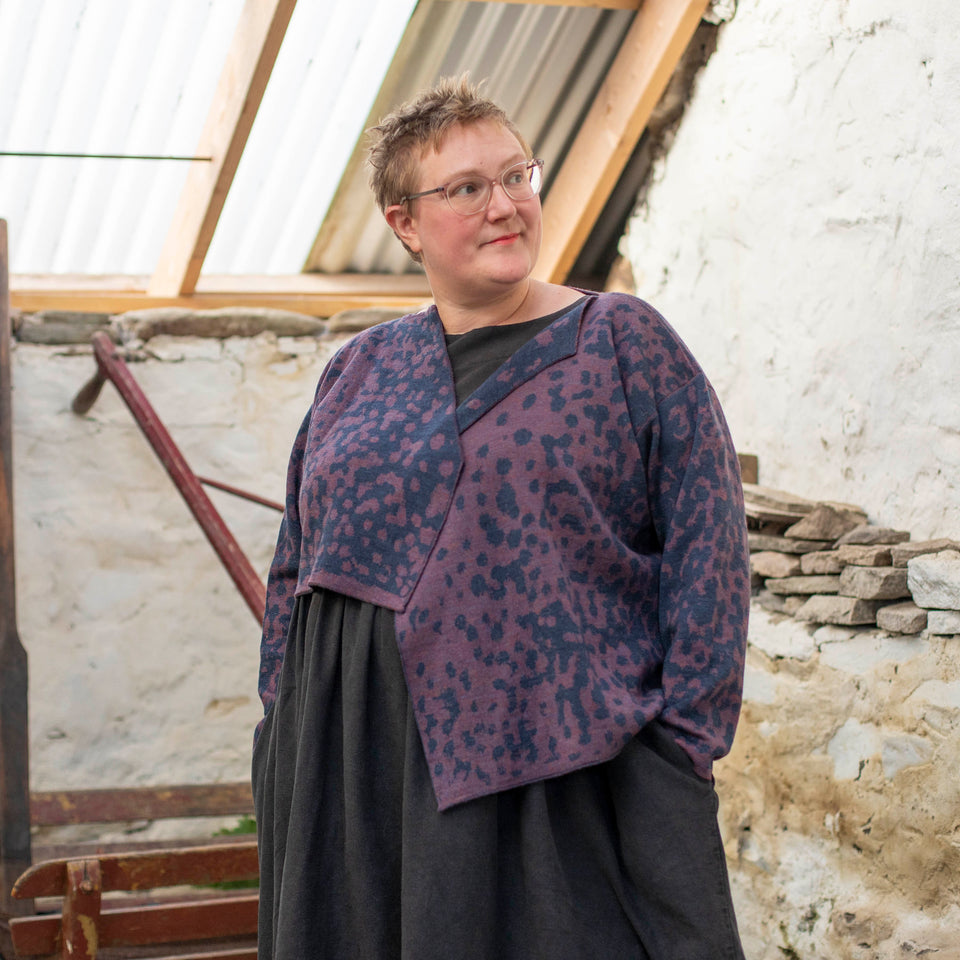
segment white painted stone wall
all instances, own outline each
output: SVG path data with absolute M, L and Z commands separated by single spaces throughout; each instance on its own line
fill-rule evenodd
M 724 402 L 738 449 L 759 454 L 762 484 L 798 491 L 811 498 L 853 501 L 867 509 L 873 522 L 910 529 L 916 537 L 960 535 L 960 428 L 960 73 L 960 6 L 953 0 L 817 0 L 813 3 L 740 0 L 735 17 L 721 28 L 717 49 L 698 79 L 692 101 L 621 246 L 634 268 L 637 291 L 667 316 L 701 360 Z
M 90 349 L 18 344 L 12 349 L 15 525 L 19 631 L 29 659 L 31 779 L 34 789 L 229 781 L 247 778 L 253 727 L 263 713 L 256 695 L 259 626 L 114 387 L 108 383 L 88 415 L 79 418 L 69 410 L 72 398 L 96 368 Z M 276 501 L 283 501 L 286 463 L 295 432 L 310 403 L 321 369 L 339 341 L 263 336 L 252 339 L 152 338 L 147 346 L 154 359 L 128 367 L 194 471 Z M 254 568 L 265 581 L 281 517 L 276 511 L 206 488 Z M 157 825 L 156 834 L 183 832 L 184 824 Z
M 732 754 L 717 765 L 722 830 L 747 960 L 890 960 L 926 956 L 958 960 L 960 947 L 960 637 L 892 636 L 874 628 L 814 627 L 752 606 L 743 714 Z
M 638 293 L 663 311 L 689 344 L 719 391 L 738 449 L 759 455 L 761 483 L 812 498 L 858 503 L 874 523 L 910 531 L 915 539 L 960 536 L 960 51 L 960 6 L 950 0 L 820 0 L 814 3 L 740 0 L 735 18 L 725 25 L 668 153 L 659 162 L 621 248 L 632 264 Z M 722 825 L 748 960 L 887 960 L 924 956 L 960 959 L 960 637 L 894 637 L 875 629 L 816 628 L 753 607 L 744 715 L 732 755 L 718 766 Z

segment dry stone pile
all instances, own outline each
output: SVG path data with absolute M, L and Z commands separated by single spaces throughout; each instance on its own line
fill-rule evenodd
M 846 626 L 877 626 L 890 633 L 913 634 L 924 632 L 941 635 L 960 634 L 960 542 L 945 538 L 920 542 L 911 541 L 909 532 L 869 524 L 865 510 L 855 505 L 823 501 L 813 501 L 751 483 L 743 483 L 749 534 L 752 583 L 756 600 L 763 608 L 813 623 Z

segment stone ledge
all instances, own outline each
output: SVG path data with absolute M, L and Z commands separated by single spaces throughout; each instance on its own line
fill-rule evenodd
M 892 633 L 915 634 L 925 630 L 935 635 L 960 635 L 960 543 L 947 537 L 912 543 L 908 531 L 876 526 L 864 521 L 867 513 L 854 505 L 825 502 L 814 504 L 788 493 L 749 487 L 748 496 L 756 497 L 763 507 L 748 512 L 748 537 L 754 602 L 766 610 L 792 616 L 804 622 L 850 626 L 877 626 Z M 802 520 L 789 523 L 787 514 L 804 510 Z

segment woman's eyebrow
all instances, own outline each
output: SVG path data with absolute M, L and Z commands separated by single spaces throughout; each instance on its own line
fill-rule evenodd
M 481 177 L 487 176 L 479 168 L 475 167 L 465 167 L 448 175 L 445 182 L 451 182 L 466 177 L 476 176 Z M 507 169 L 519 163 L 525 162 L 528 158 L 523 153 L 518 153 L 514 159 L 507 159 L 498 171 L 498 175 Z

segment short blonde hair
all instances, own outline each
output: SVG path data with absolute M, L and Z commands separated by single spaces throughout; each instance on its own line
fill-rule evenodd
M 392 112 L 367 132 L 369 138 L 368 161 L 370 168 L 370 184 L 381 212 L 417 189 L 416 172 L 419 160 L 428 147 L 438 151 L 446 133 L 454 126 L 490 121 L 500 124 L 517 138 L 527 158 L 533 157 L 526 141 L 501 107 L 480 93 L 480 84 L 473 84 L 465 74 L 458 78 L 443 78 L 433 87 L 424 91 Z

